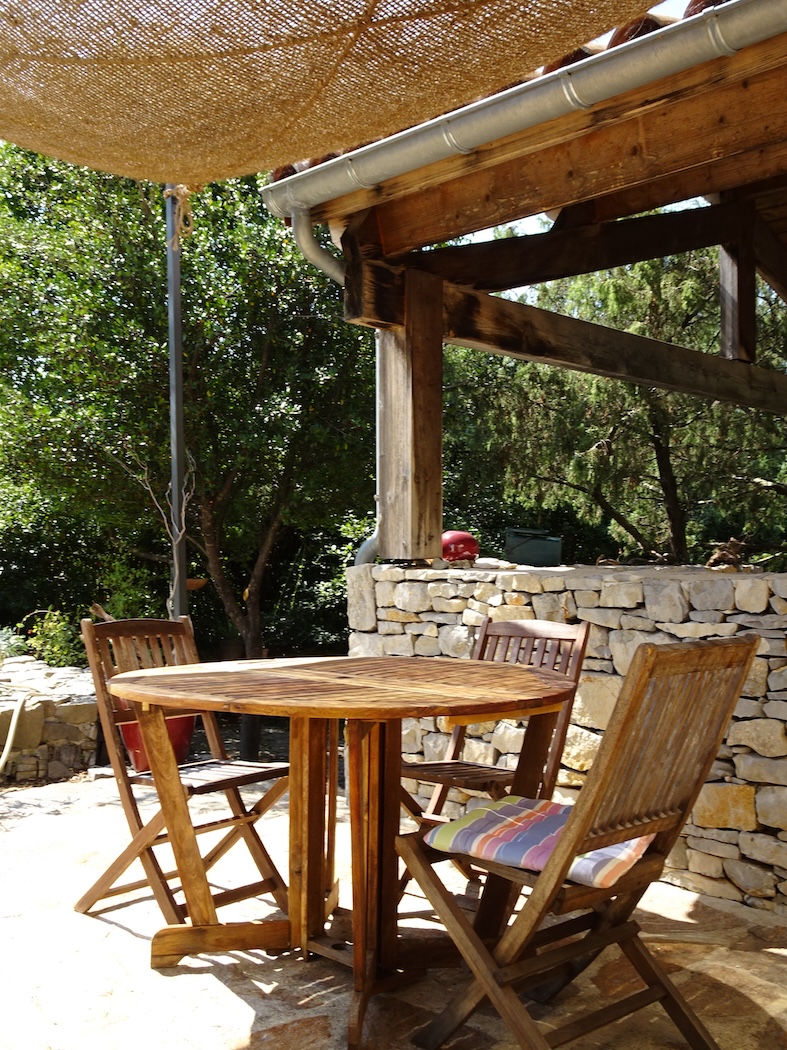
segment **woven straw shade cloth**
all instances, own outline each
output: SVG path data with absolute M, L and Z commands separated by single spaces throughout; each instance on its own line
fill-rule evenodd
M 0 8 L 0 138 L 63 160 L 130 177 L 191 185 L 270 169 L 300 159 L 349 148 L 386 136 L 528 78 L 536 68 L 645 11 L 643 0 L 431 0 L 105 0 L 13 0 Z

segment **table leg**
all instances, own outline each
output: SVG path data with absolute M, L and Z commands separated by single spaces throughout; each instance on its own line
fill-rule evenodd
M 189 811 L 188 803 L 162 709 L 135 704 L 135 710 L 146 751 L 187 907 L 189 923 L 167 926 L 153 935 L 151 946 L 151 967 L 156 968 L 174 966 L 186 955 L 209 952 L 258 948 L 284 949 L 290 947 L 290 927 L 287 921 L 220 923 Z
M 353 908 L 352 918 L 354 991 L 348 1025 L 348 1048 L 360 1046 L 365 1008 L 381 977 L 395 971 L 397 942 L 398 865 L 394 842 L 399 826 L 399 794 L 401 755 L 401 722 L 374 723 L 351 720 L 347 726 L 347 765 L 351 834 Z
M 334 773 L 337 737 L 334 725 L 322 719 L 292 718 L 290 725 L 290 861 L 289 889 L 292 942 L 308 953 L 310 940 L 321 934 L 329 911 L 335 906 L 338 887 L 334 883 L 335 805 L 336 779 Z

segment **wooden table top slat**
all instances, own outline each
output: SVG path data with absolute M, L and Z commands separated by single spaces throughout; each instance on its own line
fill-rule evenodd
M 110 691 L 124 699 L 166 707 L 198 707 L 242 713 L 298 717 L 380 719 L 483 713 L 484 717 L 521 709 L 542 710 L 568 697 L 574 684 L 558 672 L 480 661 L 412 657 L 341 658 L 241 661 L 129 672 L 114 677 L 109 683 Z

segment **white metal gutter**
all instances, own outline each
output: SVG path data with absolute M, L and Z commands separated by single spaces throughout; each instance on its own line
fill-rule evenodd
M 787 31 L 787 0 L 732 0 L 722 5 L 576 63 L 351 152 L 262 188 L 263 201 L 271 213 L 282 218 L 299 212 L 302 225 L 308 220 L 308 209 L 361 188 L 371 188 L 383 182 L 457 154 L 467 154 L 485 144 L 581 109 L 590 107 L 625 92 L 724 55 L 731 55 L 739 50 Z

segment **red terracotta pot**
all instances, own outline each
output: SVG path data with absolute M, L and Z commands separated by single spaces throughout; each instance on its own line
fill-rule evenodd
M 194 731 L 196 719 L 194 715 L 183 715 L 166 719 L 166 724 L 178 764 L 183 763 L 188 756 L 190 746 Z M 120 725 L 120 731 L 133 768 L 135 772 L 144 772 L 149 770 L 150 766 L 144 746 L 139 728 L 136 724 Z

